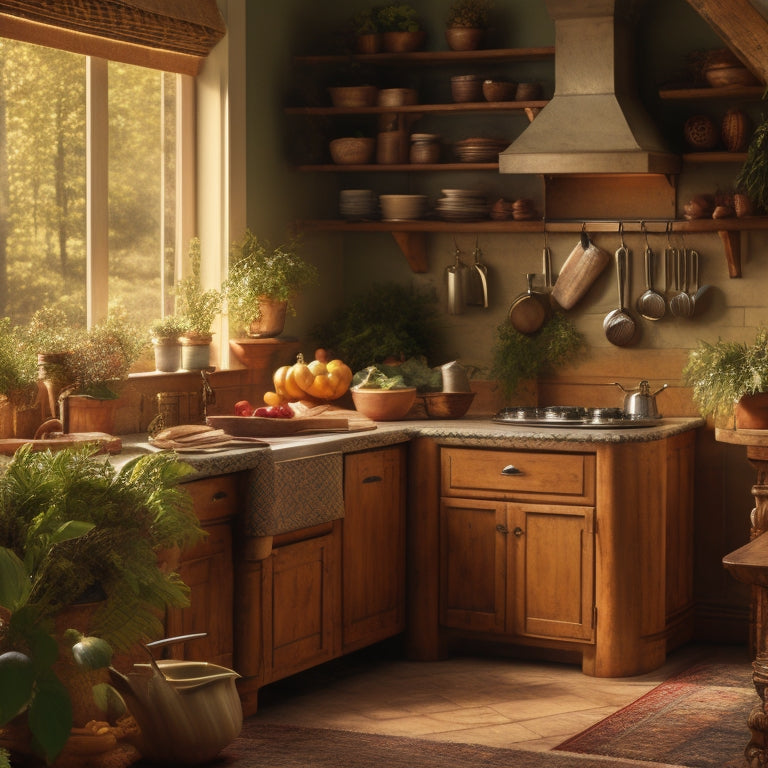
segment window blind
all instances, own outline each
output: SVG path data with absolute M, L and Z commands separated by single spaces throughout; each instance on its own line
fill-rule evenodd
M 215 0 L 0 0 L 0 36 L 128 63 L 191 75 L 197 74 L 204 59 L 227 31 Z

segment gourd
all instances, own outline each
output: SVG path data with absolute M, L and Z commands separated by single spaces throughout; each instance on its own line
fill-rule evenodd
M 316 358 L 309 363 L 305 362 L 303 355 L 299 353 L 295 364 L 278 368 L 273 375 L 274 391 L 264 393 L 264 403 L 272 406 L 287 402 L 302 400 L 332 401 L 337 399 L 346 393 L 352 380 L 352 371 L 342 360 L 334 359 L 326 362 L 324 352 L 318 349 Z

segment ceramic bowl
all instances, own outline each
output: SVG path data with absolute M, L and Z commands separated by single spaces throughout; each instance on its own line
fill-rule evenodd
M 483 81 L 479 75 L 460 75 L 451 77 L 451 90 L 453 101 L 458 103 L 477 102 L 482 100 L 482 87 Z
M 512 81 L 507 81 L 487 79 L 483 81 L 482 88 L 483 95 L 487 102 L 503 102 L 515 100 L 518 84 Z
M 382 216 L 383 219 L 392 221 L 405 220 L 410 220 L 422 218 L 427 212 L 427 195 L 380 195 L 379 199 Z
M 466 414 L 475 397 L 475 392 L 432 392 L 423 394 L 426 412 L 429 418 L 434 419 L 453 419 L 460 418 Z
M 376 389 L 351 389 L 351 394 L 356 410 L 373 421 L 392 421 L 404 418 L 413 406 L 416 399 L 416 387 L 386 390 Z
M 376 146 L 376 139 L 365 137 L 346 137 L 332 140 L 329 145 L 330 153 L 334 163 L 339 164 L 366 164 L 371 162 L 373 158 Z

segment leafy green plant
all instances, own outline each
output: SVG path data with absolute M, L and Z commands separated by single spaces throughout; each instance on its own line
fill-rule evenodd
M 515 394 L 523 381 L 533 379 L 573 359 L 585 344 L 584 338 L 575 328 L 571 321 L 561 312 L 555 312 L 536 334 L 528 335 L 520 333 L 507 320 L 498 327 L 495 343 L 492 352 L 491 375 L 499 381 L 505 396 L 509 397 Z
M 715 343 L 702 342 L 691 351 L 682 373 L 683 382 L 692 388 L 692 397 L 702 416 L 727 417 L 731 415 L 735 404 L 742 396 L 766 391 L 768 387 L 768 329 L 760 328 L 752 344 L 720 339 Z
M 149 327 L 149 334 L 152 339 L 169 339 L 178 338 L 188 329 L 189 325 L 185 317 L 177 315 L 167 315 L 164 317 L 153 321 Z
M 188 252 L 191 269 L 190 275 L 178 283 L 176 287 L 177 301 L 176 311 L 184 320 L 186 326 L 184 330 L 200 336 L 210 336 L 211 328 L 216 315 L 221 311 L 223 300 L 222 292 L 216 289 L 203 290 L 201 282 L 201 255 L 199 238 L 193 238 Z
M 27 328 L 27 335 L 34 352 L 48 354 L 58 354 L 70 351 L 76 335 L 69 323 L 66 315 L 62 309 L 44 305 L 34 312 Z
M 229 270 L 224 289 L 229 305 L 229 311 L 236 323 L 247 328 L 251 322 L 260 318 L 259 300 L 287 301 L 289 311 L 295 314 L 293 299 L 301 289 L 318 281 L 317 268 L 298 254 L 301 244 L 299 237 L 274 247 L 254 234 L 248 229 L 241 241 L 233 245 Z
M 108 664 L 111 650 L 125 650 L 136 644 L 163 636 L 161 616 L 167 607 L 188 605 L 188 587 L 157 556 L 164 549 L 188 547 L 204 535 L 192 510 L 192 498 L 178 484 L 191 467 L 178 461 L 173 454 L 151 454 L 130 461 L 118 471 L 108 462 L 95 458 L 89 448 L 36 452 L 26 446 L 18 450 L 0 478 L 0 728 L 24 712 L 35 744 L 49 763 L 64 745 L 73 723 L 70 694 L 57 675 L 55 664 L 61 654 L 74 656 L 75 662 L 90 669 Z M 86 643 L 78 628 L 56 628 L 56 619 L 65 619 L 68 608 L 95 594 L 101 596 L 88 630 L 92 639 Z
M 484 29 L 488 27 L 489 22 L 490 12 L 493 6 L 492 0 L 455 0 L 450 7 L 446 22 L 447 28 L 461 27 L 479 29 Z
M 755 130 L 748 146 L 746 160 L 738 174 L 735 183 L 737 190 L 745 193 L 754 205 L 761 211 L 768 211 L 768 120 L 764 120 Z
M 341 310 L 339 314 L 327 323 L 315 329 L 314 333 L 321 346 L 330 348 L 355 371 L 389 360 L 403 361 L 408 358 L 422 356 L 429 359 L 432 355 L 438 334 L 436 299 L 434 292 L 420 291 L 396 283 L 375 285 L 366 293 Z
M 406 3 L 390 4 L 381 6 L 375 9 L 375 19 L 376 25 L 381 32 L 415 32 L 421 30 L 422 26 L 414 7 Z
M 376 9 L 372 8 L 368 8 L 358 12 L 351 18 L 351 25 L 352 35 L 376 34 L 380 31 L 377 16 Z
M 5 394 L 12 403 L 19 405 L 33 404 L 36 399 L 37 395 L 37 360 L 34 351 L 28 344 L 23 330 L 12 325 L 9 317 L 0 318 L 0 394 Z

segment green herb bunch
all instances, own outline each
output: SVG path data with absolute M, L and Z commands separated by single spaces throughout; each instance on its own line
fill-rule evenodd
M 24 330 L 12 325 L 9 317 L 0 318 L 0 393 L 8 396 L 11 402 L 17 405 L 28 405 L 35 402 L 37 394 L 37 361 L 35 352 L 28 344 Z
M 747 158 L 736 179 L 735 184 L 738 191 L 743 191 L 757 208 L 763 212 L 768 211 L 768 120 L 764 120 L 755 130 L 749 144 L 747 151 Z
M 752 344 L 720 339 L 715 343 L 702 342 L 689 353 L 688 361 L 682 372 L 683 383 L 692 387 L 692 397 L 702 416 L 727 417 L 732 414 L 734 405 L 742 396 L 754 394 L 768 390 L 768 329 L 760 328 Z
M 375 22 L 378 29 L 383 32 L 414 32 L 419 31 L 422 27 L 416 11 L 410 4 L 404 3 L 381 6 L 375 9 Z
M 186 327 L 184 330 L 203 336 L 210 335 L 212 325 L 216 316 L 221 310 L 223 302 L 222 292 L 214 288 L 203 290 L 201 283 L 201 255 L 199 238 L 193 238 L 190 244 L 189 257 L 191 271 L 189 276 L 178 283 L 176 289 L 178 300 L 176 309 L 178 314 L 184 319 Z
M 499 326 L 492 354 L 491 375 L 498 380 L 506 397 L 514 395 L 523 381 L 532 379 L 572 360 L 585 345 L 585 340 L 572 323 L 562 312 L 555 312 L 537 333 L 530 335 L 520 333 L 507 320 Z
M 479 29 L 484 29 L 488 27 L 489 22 L 490 12 L 493 6 L 492 0 L 454 0 L 449 10 L 446 22 L 447 28 L 460 27 Z
M 180 337 L 183 333 L 189 329 L 189 325 L 185 317 L 177 315 L 167 315 L 164 317 L 153 321 L 149 327 L 149 331 L 151 339 L 171 339 Z

